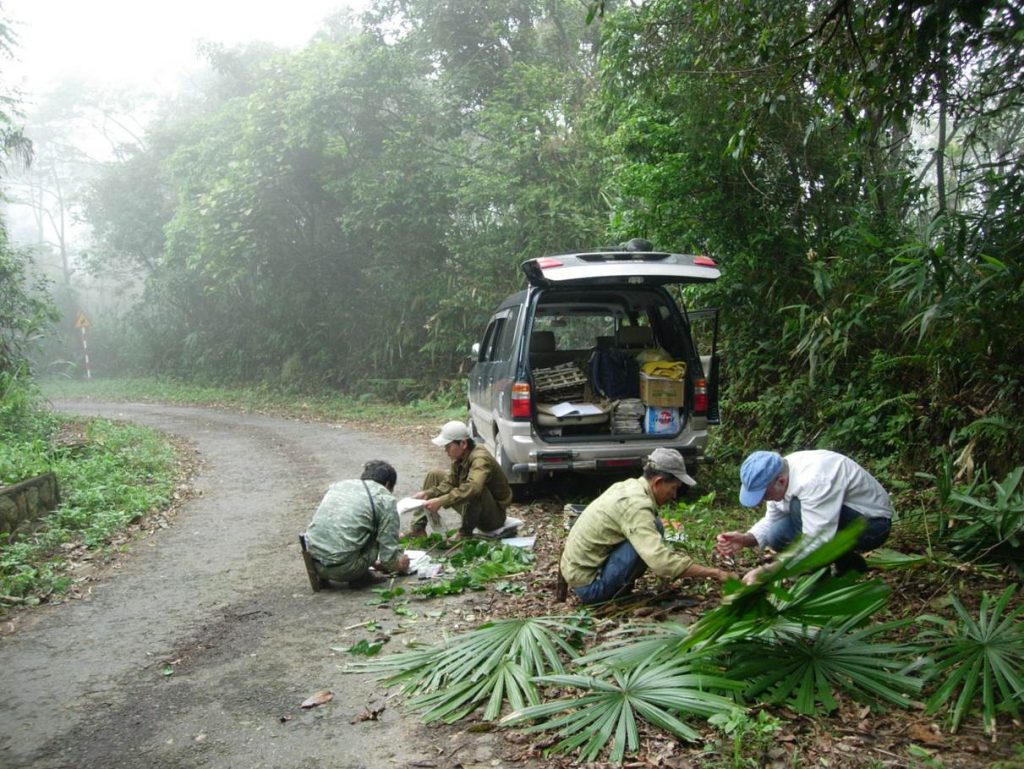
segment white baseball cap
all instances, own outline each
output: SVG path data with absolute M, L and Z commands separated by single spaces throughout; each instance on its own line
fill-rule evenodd
M 467 425 L 460 421 L 454 420 L 446 423 L 442 426 L 440 433 L 436 437 L 432 439 L 432 443 L 440 447 L 445 447 L 451 442 L 471 439 L 471 434 Z

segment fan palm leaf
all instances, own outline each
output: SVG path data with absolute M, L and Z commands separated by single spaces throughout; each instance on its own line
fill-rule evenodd
M 437 720 L 450 723 L 460 720 L 476 709 L 486 699 L 483 720 L 494 721 L 500 714 L 503 704 L 507 701 L 512 709 L 520 709 L 540 702 L 536 688 L 522 667 L 509 659 L 503 659 L 487 675 L 480 678 L 462 681 L 440 689 L 416 696 L 409 700 L 409 706 L 416 710 L 423 711 L 423 720 L 428 723 Z
M 841 690 L 862 702 L 885 701 L 904 708 L 910 704 L 909 695 L 919 691 L 923 684 L 904 661 L 912 649 L 907 645 L 873 642 L 875 637 L 903 623 L 890 623 L 857 629 L 865 616 L 861 614 L 842 620 L 834 620 L 819 628 L 791 624 L 777 628 L 771 635 L 751 638 L 733 646 L 734 663 L 730 667 L 730 675 L 750 681 L 744 694 L 771 703 L 789 703 L 800 713 L 811 715 L 821 709 L 830 712 L 837 707 L 834 691 Z
M 958 598 L 951 596 L 951 602 L 958 616 L 958 622 L 936 617 L 924 617 L 939 628 L 924 635 L 923 639 L 932 651 L 934 677 L 946 676 L 926 704 L 927 712 L 934 713 L 949 707 L 950 730 L 956 731 L 980 694 L 984 727 L 989 733 L 994 730 L 997 712 L 1004 709 L 1020 719 L 1020 702 L 1024 700 L 1024 623 L 1018 619 L 1024 615 L 1024 605 L 1008 611 L 1016 586 L 1008 586 L 993 605 L 989 593 L 983 593 L 977 619 L 970 615 Z
M 764 634 L 771 634 L 775 628 L 790 625 L 818 627 L 856 615 L 863 621 L 885 605 L 892 588 L 879 580 L 855 582 L 856 575 L 852 574 L 837 578 L 829 577 L 824 571 L 815 574 L 796 577 L 791 587 L 775 583 L 761 583 L 745 587 L 741 598 L 734 603 L 728 599 L 696 622 L 682 648 L 688 648 L 714 640 L 720 644 Z
M 755 585 L 742 585 L 735 580 L 725 584 L 725 597 L 721 605 L 704 615 L 692 626 L 688 637 L 682 646 L 686 649 L 711 642 L 728 632 L 732 637 L 749 635 L 774 624 L 777 620 L 779 603 L 793 605 L 795 593 L 784 588 L 785 582 L 807 573 L 818 570 L 839 558 L 856 544 L 859 528 L 855 525 L 841 529 L 833 539 L 819 543 L 814 547 L 804 547 L 781 554 L 778 566 L 762 575 Z M 854 609 L 842 609 L 842 615 L 848 616 Z M 823 582 L 822 588 L 836 587 L 828 582 Z M 886 588 L 873 587 L 872 593 Z
M 582 692 L 518 710 L 503 719 L 503 723 L 517 724 L 537 720 L 526 731 L 554 731 L 562 738 L 551 750 L 557 753 L 566 753 L 579 749 L 579 761 L 594 761 L 610 743 L 609 759 L 620 764 L 626 752 L 634 752 L 639 746 L 638 718 L 682 739 L 693 741 L 700 738 L 698 733 L 681 719 L 681 715 L 709 716 L 736 710 L 735 701 L 717 692 L 736 692 L 743 684 L 720 677 L 694 671 L 693 661 L 685 656 L 669 660 L 653 661 L 630 668 L 604 667 L 589 675 L 552 675 L 534 678 L 536 684 L 557 686 Z
M 606 639 L 574 662 L 579 666 L 601 663 L 610 666 L 632 666 L 657 658 L 672 656 L 681 649 L 689 633 L 689 627 L 671 621 L 662 623 L 638 623 L 624 626 L 610 633 Z
M 386 672 L 385 683 L 401 685 L 404 692 L 411 695 L 410 706 L 424 712 L 425 721 L 441 720 L 450 723 L 461 719 L 485 702 L 484 720 L 495 720 L 506 701 L 515 709 L 540 702 L 532 677 L 565 672 L 563 659 L 573 659 L 579 654 L 570 641 L 586 632 L 584 622 L 560 617 L 538 617 L 500 620 L 486 623 L 466 633 L 450 637 L 442 643 L 368 661 L 353 669 Z

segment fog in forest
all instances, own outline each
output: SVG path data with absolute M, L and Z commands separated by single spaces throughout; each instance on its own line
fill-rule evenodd
M 256 15 L 255 7 L 179 4 L 158 14 L 137 3 L 57 5 L 40 0 L 16 0 L 3 6 L 5 65 L 5 231 L 23 251 L 0 250 L 11 266 L 48 279 L 56 324 L 25 281 L 8 279 L 21 303 L 0 313 L 19 349 L 31 350 L 34 372 L 84 377 L 83 336 L 97 377 L 117 374 L 406 400 L 437 394 L 464 398 L 470 351 L 501 299 L 524 286 L 524 260 L 646 238 L 662 250 L 711 256 L 721 268 L 720 280 L 680 291 L 685 308 L 720 307 L 725 435 L 776 446 L 829 446 L 885 462 L 933 466 L 938 446 L 966 467 L 1007 471 L 1024 395 L 1020 380 L 1024 132 L 1019 12 L 1013 3 L 732 4 L 701 0 L 641 3 L 594 0 L 371 0 L 355 15 L 300 3 Z M 32 142 L 30 169 L 22 169 L 21 125 Z M 41 31 L 58 33 L 41 53 Z
M 102 168 L 123 161 L 146 146 L 148 126 L 180 100 L 200 99 L 217 77 L 215 59 L 229 51 L 256 50 L 286 52 L 301 48 L 319 33 L 362 7 L 360 0 L 305 0 L 285 6 L 222 0 L 203 2 L 193 0 L 163 5 L 112 0 L 80 3 L 69 0 L 8 0 L 2 5 L 13 43 L 3 66 L 3 91 L 17 99 L 24 134 L 33 142 L 32 164 L 9 163 L 3 211 L 11 243 L 31 254 L 31 277 L 45 280 L 62 316 L 36 356 L 47 371 L 80 375 L 82 363 L 81 332 L 83 316 L 89 331 L 101 335 L 129 322 L 130 312 L 144 296 L 145 274 L 129 265 L 105 263 L 95 247 L 94 230 L 84 205 Z M 91 360 L 111 374 L 115 360 L 95 350 Z

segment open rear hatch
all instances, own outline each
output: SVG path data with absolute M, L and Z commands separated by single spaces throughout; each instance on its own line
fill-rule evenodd
M 647 251 L 615 251 L 549 256 L 532 259 L 522 262 L 522 269 L 531 285 L 539 287 L 547 287 L 555 285 L 568 287 L 576 283 L 591 285 L 623 283 L 634 285 L 659 285 L 709 282 L 720 278 L 720 272 L 714 260 L 704 255 L 688 255 Z

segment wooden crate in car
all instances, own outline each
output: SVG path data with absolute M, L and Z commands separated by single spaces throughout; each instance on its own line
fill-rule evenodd
M 570 362 L 556 366 L 543 368 L 535 368 L 533 372 L 534 388 L 539 399 L 548 401 L 581 399 L 587 383 L 586 377 L 575 363 Z

